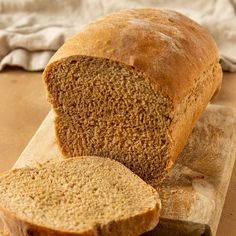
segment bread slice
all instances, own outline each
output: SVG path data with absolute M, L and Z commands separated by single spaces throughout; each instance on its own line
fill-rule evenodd
M 147 184 L 123 165 L 115 161 L 106 158 L 92 157 L 80 157 L 44 165 L 38 168 L 26 168 L 13 170 L 1 175 L 0 180 L 0 210 L 2 218 L 11 235 L 23 236 L 28 235 L 92 235 L 105 235 L 118 236 L 139 235 L 154 228 L 158 222 L 161 204 L 156 190 Z
M 135 9 L 117 12 L 88 25 L 79 33 L 70 39 L 58 50 L 45 69 L 43 76 L 48 92 L 48 96 L 56 115 L 55 122 L 57 141 L 62 152 L 65 157 L 88 155 L 102 156 L 114 159 L 122 163 L 142 178 L 149 183 L 156 182 L 165 176 L 183 148 L 195 123 L 213 95 L 220 86 L 222 74 L 217 49 L 214 41 L 210 34 L 202 27 L 188 18 L 176 12 L 166 10 L 150 9 Z

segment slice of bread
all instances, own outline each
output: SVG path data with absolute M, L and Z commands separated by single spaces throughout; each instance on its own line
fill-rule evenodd
M 0 180 L 0 209 L 1 217 L 11 235 L 31 235 L 113 235 L 125 236 L 132 235 L 139 235 L 154 228 L 157 225 L 161 206 L 158 194 L 155 189 L 148 185 L 142 180 L 123 165 L 113 160 L 97 157 L 79 157 L 65 160 L 58 162 L 45 164 L 38 168 L 27 168 L 12 170 L 1 175 Z

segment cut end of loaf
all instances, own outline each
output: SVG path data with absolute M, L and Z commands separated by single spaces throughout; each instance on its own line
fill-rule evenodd
M 124 64 L 101 58 L 96 58 L 85 56 L 72 56 L 51 64 L 45 74 L 45 79 L 48 89 L 49 95 L 49 99 L 53 106 L 56 116 L 55 122 L 57 139 L 60 147 L 63 153 L 66 157 L 71 157 L 85 155 L 95 155 L 110 158 L 119 161 L 142 178 L 147 181 L 151 179 L 161 179 L 165 169 L 169 165 L 168 150 L 171 142 L 168 127 L 170 123 L 171 105 L 169 99 L 159 92 L 153 89 L 144 74 L 135 70 L 131 67 Z
M 73 158 L 51 164 L 46 164 L 39 168 L 26 168 L 13 170 L 5 174 L 0 177 L 0 212 L 10 232 L 20 236 L 27 235 L 65 235 L 65 232 L 72 235 L 138 235 L 154 228 L 158 222 L 160 206 L 160 201 L 157 192 L 129 170 L 119 163 L 115 161 L 105 158 L 91 157 L 81 157 L 79 158 Z

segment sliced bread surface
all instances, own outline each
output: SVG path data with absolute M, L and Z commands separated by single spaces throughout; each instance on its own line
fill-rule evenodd
M 11 235 L 122 235 L 139 235 L 154 228 L 158 223 L 160 207 L 161 207 L 158 194 L 155 189 L 148 185 L 142 180 L 123 165 L 113 160 L 99 157 L 79 157 L 49 164 L 45 164 L 38 168 L 26 168 L 13 170 L 1 175 L 0 180 L 0 207 L 1 217 Z

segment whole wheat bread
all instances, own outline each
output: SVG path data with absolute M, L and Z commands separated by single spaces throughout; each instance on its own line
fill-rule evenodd
M 216 46 L 212 37 L 204 28 L 188 18 L 174 11 L 153 9 L 136 9 L 117 12 L 88 25 L 79 33 L 70 39 L 58 50 L 45 69 L 43 76 L 48 92 L 48 97 L 56 114 L 55 123 L 57 141 L 62 152 L 65 157 L 85 155 L 94 155 L 112 158 L 122 163 L 146 181 L 152 184 L 165 176 L 183 148 L 192 129 L 199 116 L 220 85 L 222 73 Z
M 106 158 L 90 157 L 80 157 L 44 165 L 38 168 L 28 168 L 16 169 L 5 173 L 0 176 L 0 208 L 1 216 L 5 224 L 11 235 L 23 236 L 42 235 L 105 235 L 118 236 L 139 235 L 154 228 L 158 223 L 160 207 L 160 201 L 156 190 L 147 184 L 123 165 L 115 161 Z

